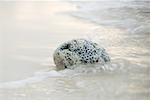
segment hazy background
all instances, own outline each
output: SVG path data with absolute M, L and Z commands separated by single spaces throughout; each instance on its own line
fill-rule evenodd
M 110 0 L 88 1 L 15 1 L 1 1 L 0 2 L 0 97 L 3 100 L 33 100 L 58 100 L 62 99 L 69 100 L 84 100 L 82 99 L 91 100 L 109 100 L 107 99 L 116 100 L 149 100 L 150 96 L 150 29 L 150 0 Z M 103 47 L 104 47 L 111 57 L 112 61 L 112 67 L 117 69 L 110 71 L 101 71 L 94 68 L 89 70 L 88 68 L 86 69 L 79 68 L 74 71 L 72 70 L 66 70 L 58 72 L 53 70 L 55 67 L 52 56 L 53 52 L 62 42 L 76 38 L 86 38 L 98 43 Z

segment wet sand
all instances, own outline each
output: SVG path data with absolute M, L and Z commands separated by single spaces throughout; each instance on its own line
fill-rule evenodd
M 53 52 L 58 46 L 59 45 L 65 41 L 77 38 L 81 38 L 86 37 L 86 34 L 91 31 L 89 30 L 93 27 L 96 27 L 93 24 L 80 21 L 80 20 L 69 16 L 65 13 L 72 11 L 77 9 L 76 8 L 70 4 L 65 2 L 1 2 L 0 5 L 1 11 L 0 9 L 1 15 L 1 16 L 0 20 L 2 28 L 1 32 L 2 40 L 1 50 L 2 50 L 0 55 L 2 59 L 1 60 L 0 65 L 1 70 L 0 71 L 1 75 L 0 81 L 10 81 L 22 79 L 33 75 L 33 73 L 39 70 L 40 70 L 51 67 L 51 65 L 54 65 L 52 56 Z
M 84 8 L 86 13 L 82 12 L 82 7 L 79 5 L 85 6 L 82 1 L 78 4 L 71 2 L 63 2 L 59 1 L 55 2 L 50 2 L 0 2 L 0 36 L 1 34 L 0 53 L 0 99 L 5 100 L 61 100 L 84 100 L 111 100 L 149 100 L 150 94 L 150 85 L 149 87 L 150 79 L 149 77 L 150 73 L 149 48 L 148 44 L 149 42 L 148 34 L 132 34 L 128 31 L 122 28 L 113 27 L 99 24 L 94 22 L 87 18 L 91 7 Z M 55 71 L 55 66 L 53 62 L 52 55 L 56 47 L 66 40 L 74 39 L 76 38 L 86 38 L 94 41 L 99 43 L 107 50 L 111 57 L 112 61 L 112 65 L 114 69 L 110 70 L 100 70 L 90 66 L 83 66 L 85 67 L 80 66 L 75 70 L 71 70 L 67 69 L 62 71 Z M 77 12 L 80 14 L 85 14 L 86 18 L 73 14 Z M 87 2 L 87 7 L 89 3 L 89 5 L 93 7 L 94 1 L 93 3 Z M 123 11 L 127 9 L 123 5 Z M 122 12 L 116 11 L 120 14 L 124 13 Z M 95 10 L 91 11 L 93 12 L 97 9 L 95 5 Z M 112 7 L 113 6 L 105 4 L 108 6 Z M 135 7 L 132 4 L 131 7 Z

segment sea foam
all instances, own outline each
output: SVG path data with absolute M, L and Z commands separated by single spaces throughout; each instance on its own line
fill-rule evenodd
M 0 83 L 0 88 L 17 88 L 27 86 L 25 85 L 30 84 L 42 81 L 45 79 L 47 79 L 49 77 L 61 77 L 64 75 L 59 72 L 54 70 L 50 70 L 52 71 L 44 72 L 37 72 L 31 77 L 21 80 L 12 81 L 8 82 L 4 82 Z

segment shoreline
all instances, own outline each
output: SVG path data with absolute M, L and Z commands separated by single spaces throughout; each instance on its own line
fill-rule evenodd
M 4 51 L 2 52 L 4 56 L 3 55 L 3 59 L 0 63 L 1 63 L 1 69 L 0 73 L 1 73 L 0 77 L 1 81 L 12 81 L 26 78 L 33 75 L 33 73 L 44 68 L 49 68 L 48 64 L 53 64 L 53 60 L 52 56 L 53 52 L 58 46 L 60 44 L 67 40 L 78 38 L 86 37 L 86 33 L 88 33 L 91 27 L 96 27 L 92 24 L 83 22 L 79 19 L 74 18 L 67 14 L 66 14 L 75 9 L 72 5 L 66 2 L 57 1 L 57 2 L 42 3 L 42 4 L 32 2 L 22 3 L 24 2 L 19 3 L 17 2 L 14 3 L 6 2 L 5 1 L 6 5 L 2 7 L 5 12 L 3 16 L 0 21 L 5 23 L 2 30 L 3 34 L 3 44 L 1 47 Z M 12 15 L 8 20 L 8 15 L 10 14 L 12 13 Z M 13 9 L 13 12 L 9 11 L 11 9 Z M 9 9 L 9 10 L 6 10 L 6 8 Z M 7 6 L 10 5 L 12 6 Z

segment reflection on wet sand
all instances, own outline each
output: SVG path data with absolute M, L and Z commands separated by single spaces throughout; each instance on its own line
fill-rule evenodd
M 0 34 L 1 36 L 0 45 L 0 98 L 3 100 L 50 100 L 84 100 L 124 100 L 149 100 L 150 96 L 150 82 L 149 75 L 150 77 L 149 44 L 150 41 L 148 27 L 149 29 L 149 15 L 148 17 L 149 2 L 143 1 L 144 2 L 128 1 L 119 1 L 117 2 L 113 1 L 91 2 L 63 2 L 59 1 L 55 2 L 53 1 L 45 2 L 0 2 Z M 111 56 L 112 62 L 111 62 L 112 70 L 105 70 L 95 69 L 98 67 L 88 66 L 84 67 L 80 66 L 75 70 L 71 70 L 67 69 L 59 72 L 55 70 L 55 67 L 52 58 L 53 51 L 63 42 L 75 38 L 86 38 L 98 43 L 108 51 Z

